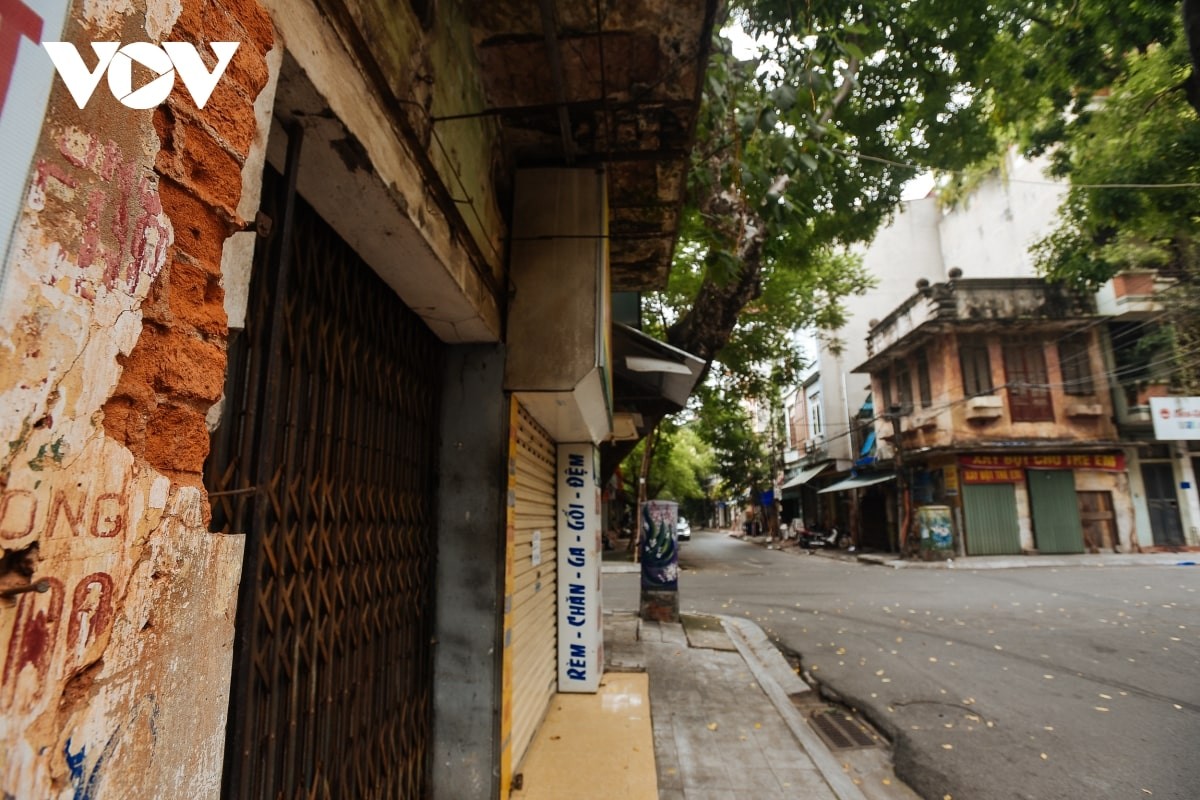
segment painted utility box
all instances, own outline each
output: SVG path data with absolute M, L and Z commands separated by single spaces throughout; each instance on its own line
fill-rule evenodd
M 673 501 L 656 500 L 643 503 L 641 513 L 641 539 L 639 554 L 642 568 L 641 577 L 641 596 L 640 611 L 642 618 L 663 621 L 679 621 L 678 584 L 678 545 L 676 537 L 676 523 L 678 519 L 678 504 Z
M 940 505 L 927 505 L 917 508 L 917 523 L 920 539 L 921 549 L 938 553 L 951 554 L 953 549 L 953 535 L 952 512 L 950 506 Z

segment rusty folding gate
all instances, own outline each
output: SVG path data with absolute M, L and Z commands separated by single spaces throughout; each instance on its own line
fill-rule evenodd
M 439 343 L 426 327 L 297 194 L 293 183 L 268 169 L 262 202 L 275 230 L 258 244 L 245 330 L 231 344 L 226 406 L 206 471 L 216 531 L 248 534 L 239 602 L 223 788 L 225 798 L 414 798 L 426 795 L 426 764 L 431 732 L 432 636 L 434 588 L 436 463 L 441 355 Z M 298 163 L 299 137 L 289 144 L 289 166 Z

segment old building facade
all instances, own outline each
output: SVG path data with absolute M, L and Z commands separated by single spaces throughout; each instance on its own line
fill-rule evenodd
M 6 4 L 0 30 L 20 33 L 0 111 L 5 141 L 29 143 L 0 183 L 5 212 L 0 310 L 0 418 L 7 440 L 0 480 L 0 648 L 1 790 L 12 797 L 172 795 L 189 797 L 368 796 L 503 797 L 554 690 L 600 668 L 598 576 L 589 573 L 586 609 L 557 585 L 559 548 L 585 561 L 599 549 L 597 452 L 629 404 L 615 389 L 609 293 L 663 286 L 675 237 L 694 119 L 717 4 L 335 2 L 212 0 L 53 3 Z M 98 86 L 80 103 L 40 44 L 68 42 Z M 556 628 L 564 612 L 591 633 L 565 669 Z M 213 86 L 207 99 L 187 77 L 200 74 L 170 42 L 189 44 Z
M 903 501 L 896 514 L 909 523 L 901 529 L 912 536 L 923 505 L 948 508 L 961 555 L 985 555 L 1130 550 L 1137 542 L 1125 454 L 1113 416 L 1099 317 L 1090 296 L 1077 295 L 1038 279 L 957 279 L 925 286 L 870 330 L 868 359 L 858 369 L 871 375 L 872 391 L 880 407 L 875 433 L 891 443 Z

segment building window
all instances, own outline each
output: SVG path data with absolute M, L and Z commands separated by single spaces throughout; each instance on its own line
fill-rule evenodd
M 1012 421 L 1050 421 L 1054 420 L 1043 348 L 1041 342 L 1026 342 L 1019 341 L 1007 343 L 1003 346 L 1004 361 L 1011 417 Z
M 959 346 L 960 362 L 962 373 L 964 396 L 969 397 L 993 394 L 993 387 L 991 377 L 991 368 L 987 344 L 983 340 L 963 339 Z
M 912 379 L 910 369 L 907 361 L 897 362 L 896 369 L 897 397 L 897 401 L 901 407 L 903 413 L 910 413 L 913 405 L 912 386 Z
M 816 438 L 821 436 L 823 432 L 820 397 L 820 392 L 819 391 L 808 394 L 808 401 L 810 428 L 810 432 L 811 438 Z
M 880 413 L 887 413 L 892 402 L 891 373 L 891 368 L 889 367 L 880 372 L 879 378 L 880 386 L 878 396 L 880 399 Z
M 1088 335 L 1084 333 L 1075 333 L 1061 340 L 1058 345 L 1058 352 L 1064 392 L 1069 395 L 1092 395 L 1095 391 L 1090 361 L 1090 353 L 1088 345 Z
M 929 366 L 926 354 L 924 350 L 919 350 L 916 355 L 917 378 L 920 401 L 923 408 L 929 407 L 932 403 L 932 393 Z

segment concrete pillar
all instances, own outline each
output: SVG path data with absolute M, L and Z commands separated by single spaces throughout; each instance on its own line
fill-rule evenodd
M 1176 489 L 1179 500 L 1181 522 L 1186 542 L 1190 547 L 1200 543 L 1200 493 L 1196 491 L 1197 480 L 1200 476 L 1195 473 L 1187 441 L 1177 441 L 1172 443 L 1173 457 L 1177 465 L 1177 484 Z
M 504 347 L 497 345 L 459 346 L 448 350 L 443 392 L 438 510 L 438 542 L 434 668 L 434 734 L 430 779 L 434 799 L 458 800 L 499 797 L 500 729 L 505 523 L 505 497 L 509 408 L 502 388 L 505 358 Z

